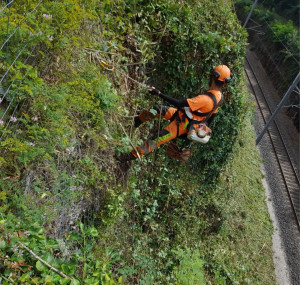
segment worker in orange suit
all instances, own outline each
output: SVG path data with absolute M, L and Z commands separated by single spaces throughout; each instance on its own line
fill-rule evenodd
M 148 154 L 153 151 L 161 145 L 166 143 L 182 135 L 187 134 L 187 138 L 193 141 L 203 143 L 207 143 L 211 135 L 211 131 L 208 126 L 214 118 L 223 100 L 223 96 L 221 90 L 224 86 L 232 80 L 233 75 L 230 70 L 226 65 L 220 65 L 211 69 L 210 85 L 209 90 L 192 98 L 186 99 L 176 99 L 166 95 L 153 87 L 148 90 L 150 94 L 159 96 L 165 101 L 174 106 L 174 107 L 155 105 L 152 109 L 144 111 L 134 118 L 134 126 L 138 127 L 144 122 L 160 117 L 170 121 L 170 123 L 156 135 L 151 137 L 140 146 L 138 146 L 129 153 L 121 154 L 117 159 L 122 162 L 130 161 Z

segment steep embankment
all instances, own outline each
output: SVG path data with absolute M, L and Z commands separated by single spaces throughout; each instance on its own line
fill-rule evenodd
M 11 44 L 1 55 L 9 62 L 13 62 L 14 54 L 28 41 L 25 54 L 33 50 L 33 55 L 26 64 L 20 57 L 11 72 L 7 85 L 16 78 L 14 89 L 4 102 L 8 106 L 15 93 L 24 105 L 16 117 L 17 123 L 6 130 L 1 126 L 4 138 L 1 142 L 1 211 L 0 272 L 5 285 L 11 281 L 40 284 L 68 284 L 70 275 L 73 284 L 112 284 L 116 282 L 128 284 L 200 284 L 208 283 L 217 284 L 274 284 L 271 248 L 271 226 L 265 204 L 258 157 L 254 143 L 253 131 L 249 122 L 250 106 L 244 86 L 243 65 L 246 37 L 231 9 L 230 2 L 225 1 L 216 5 L 210 1 L 137 1 L 78 1 L 44 1 L 21 27 L 19 38 L 11 39 Z M 236 79 L 225 90 L 225 103 L 213 124 L 213 136 L 208 145 L 192 145 L 193 157 L 185 164 L 172 160 L 165 155 L 164 148 L 125 169 L 115 161 L 114 154 L 131 150 L 131 143 L 138 144 L 152 132 L 157 132 L 158 122 L 133 130 L 132 117 L 136 112 L 158 102 L 138 82 L 147 82 L 175 96 L 188 97 L 207 88 L 210 67 L 221 63 L 227 64 L 233 69 Z M 25 7 L 13 6 L 9 12 L 12 30 L 24 16 Z M 36 258 L 25 246 L 61 272 L 56 273 Z M 106 66 L 101 59 L 115 66 L 114 73 Z M 7 33 L 1 31 L 1 40 L 5 40 Z

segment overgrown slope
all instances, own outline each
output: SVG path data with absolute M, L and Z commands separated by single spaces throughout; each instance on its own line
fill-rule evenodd
M 232 12 L 231 2 L 224 1 L 217 4 L 207 1 L 108 1 L 44 1 L 31 13 L 39 1 L 32 1 L 21 7 L 19 1 L 2 12 L 2 18 L 11 22 L 1 21 L 1 42 L 19 25 L 17 36 L 13 37 L 0 55 L 5 64 L 0 67 L 4 75 L 8 65 L 13 64 L 3 84 L 4 91 L 13 83 L 9 93 L 3 100 L 0 111 L 4 118 L 0 126 L 2 132 L 0 165 L 1 209 L 0 273 L 3 283 L 42 284 L 205 284 L 274 284 L 270 244 L 271 227 L 264 201 L 263 189 L 260 182 L 259 160 L 253 142 L 252 130 L 249 123 L 250 105 L 243 84 L 243 60 L 246 35 Z M 188 97 L 207 89 L 210 67 L 221 63 L 229 65 L 235 74 L 235 80 L 224 92 L 226 100 L 213 125 L 213 137 L 208 145 L 192 145 L 193 156 L 187 165 L 167 158 L 163 147 L 140 162 L 133 162 L 130 169 L 125 169 L 116 162 L 114 155 L 131 150 L 131 143 L 138 144 L 152 132 L 157 132 L 158 122 L 133 130 L 132 116 L 138 111 L 158 102 L 148 95 L 142 83 L 151 84 L 177 97 Z M 58 275 L 30 253 L 23 245 L 62 272 Z M 10 104 L 15 107 L 14 111 L 4 112 Z M 14 61 L 16 56 L 25 45 L 24 52 Z M 250 193 L 256 204 L 249 200 Z M 256 224 L 265 225 L 255 229 Z

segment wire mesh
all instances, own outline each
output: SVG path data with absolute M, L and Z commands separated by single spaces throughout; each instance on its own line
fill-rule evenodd
M 6 5 L 5 6 L 1 8 L 1 12 L 2 12 L 6 9 L 4 8 L 11 7 L 9 6 L 13 4 L 12 3 L 16 0 L 10 0 L 12 1 L 3 1 L 5 2 L 1 4 L 6 4 Z M 6 2 L 7 2 L 8 2 L 7 5 Z
M 34 13 L 39 13 L 43 0 L 37 0 L 35 5 L 31 2 L 27 9 L 23 9 L 22 14 L 18 23 L 11 21 L 15 12 L 14 5 L 20 5 L 20 1 L 16 0 L 6 1 L 2 0 L 0 9 L 2 21 L 6 21 L 5 29 L 6 37 L 1 39 L 0 46 L 0 56 L 3 61 L 2 70 L 0 64 L 0 145 L 0 153 L 4 158 L 9 151 L 5 145 L 4 141 L 8 139 L 15 139 L 20 138 L 20 129 L 24 126 L 21 119 L 24 119 L 23 110 L 25 113 L 30 106 L 30 100 L 19 95 L 19 90 L 26 84 L 25 81 L 28 75 L 26 69 L 18 68 L 17 63 L 21 66 L 28 65 L 34 66 L 35 61 L 38 56 L 35 48 L 31 43 L 29 35 L 21 35 L 21 31 L 24 25 L 28 25 L 28 18 Z M 101 194 L 92 192 L 92 198 L 83 198 L 83 186 L 78 184 L 73 190 L 82 194 L 78 197 L 73 199 L 67 196 L 70 192 L 70 188 L 74 187 L 71 183 L 69 178 L 76 176 L 71 169 L 66 169 L 66 165 L 57 163 L 61 171 L 55 182 L 49 188 L 53 195 L 53 206 L 57 215 L 54 222 L 55 224 L 54 236 L 58 238 L 62 237 L 64 233 L 76 230 L 76 221 L 80 220 L 88 226 L 95 225 L 99 220 L 97 214 L 102 206 Z M 38 170 L 32 169 L 25 176 L 24 194 L 35 195 L 33 185 L 35 177 L 48 184 L 47 177 L 43 177 L 44 173 L 39 173 Z M 81 148 L 76 142 L 74 152 L 76 156 L 81 157 Z M 52 57 L 47 57 L 44 62 L 50 61 Z M 47 55 L 47 48 L 42 51 Z M 15 76 L 18 71 L 20 76 Z M 40 32 L 38 31 L 31 31 L 34 33 Z M 97 192 L 97 189 L 91 191 Z M 76 141 L 80 141 L 78 137 Z M 30 143 L 34 144 L 34 141 Z
M 41 0 L 31 11 L 27 13 L 24 19 L 20 22 L 12 33 L 8 36 L 7 37 L 4 43 L 1 45 L 0 50 L 4 49 L 3 48 L 16 33 L 24 22 L 26 22 L 26 19 L 27 21 L 29 15 L 33 13 L 39 6 L 42 2 L 44 0 Z
M 25 44 L 21 50 L 20 52 L 19 50 L 19 52 L 11 64 L 10 64 L 5 73 L 1 78 L 0 80 L 0 84 L 1 84 L 8 74 L 10 70 L 13 66 L 14 64 L 21 55 L 25 49 L 28 45 L 29 44 Z
M 2 21 L 6 21 L 6 37 L 0 48 L 1 52 L 1 56 L 3 60 L 2 71 L 0 75 L 0 128 L 0 141 L 4 139 L 6 134 L 7 134 L 12 121 L 12 117 L 19 111 L 22 109 L 19 107 L 24 105 L 19 103 L 24 100 L 17 96 L 18 90 L 22 85 L 27 73 L 27 72 L 24 73 L 21 69 L 29 60 L 33 55 L 34 47 L 32 47 L 30 52 L 27 48 L 30 48 L 29 38 L 24 40 L 17 32 L 22 25 L 27 21 L 29 15 L 36 11 L 42 1 L 42 0 L 37 3 L 34 8 L 26 11 L 24 11 L 24 17 L 17 25 L 13 32 L 9 33 L 10 29 L 16 25 L 11 23 L 11 17 L 19 18 L 13 13 L 16 13 L 14 8 L 19 7 L 20 3 L 16 3 L 19 2 L 14 0 L 12 1 L 2 1 L 1 13 L 3 13 L 2 17 Z M 15 75 L 18 73 L 22 74 L 21 78 Z M 19 62 L 22 63 L 20 67 L 16 66 Z
M 0 119 L 4 124 L 4 121 L 5 115 L 7 114 L 13 104 L 13 103 L 16 98 L 16 93 L 15 93 L 10 101 L 8 106 L 5 110 Z M 0 137 L 0 141 L 1 141 L 4 135 L 4 134 L 8 127 L 11 122 L 11 119 L 14 115 L 18 107 L 20 102 L 18 102 L 9 120 L 2 131 L 2 133 Z M 0 105 L 2 101 L 3 103 L 5 98 L 9 92 L 10 88 L 12 87 L 14 82 L 15 82 L 16 78 L 12 80 L 5 92 L 3 89 L 3 96 L 0 100 Z M 33 48 L 30 54 L 23 62 L 23 64 L 26 64 L 29 59 L 32 55 L 34 48 Z M 25 73 L 22 77 L 21 81 L 22 80 L 26 77 L 27 73 Z

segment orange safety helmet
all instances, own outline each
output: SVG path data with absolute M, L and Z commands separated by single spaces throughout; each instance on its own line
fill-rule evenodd
M 223 82 L 228 83 L 232 80 L 233 76 L 233 75 L 230 70 L 226 65 L 218 65 L 220 66 L 214 67 L 211 70 L 211 74 L 218 80 Z

